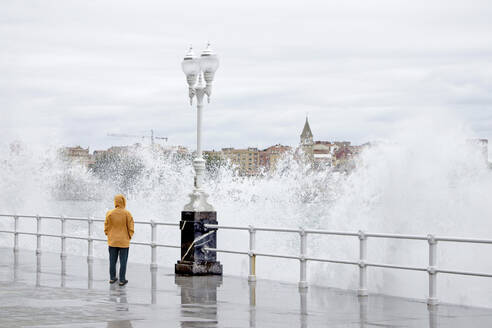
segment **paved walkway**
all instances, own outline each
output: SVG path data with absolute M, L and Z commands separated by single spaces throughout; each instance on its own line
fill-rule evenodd
M 171 268 L 159 268 L 152 287 L 152 277 L 148 265 L 130 263 L 128 270 L 129 285 L 122 287 L 107 284 L 107 265 L 105 261 L 96 259 L 94 263 L 94 281 L 88 281 L 87 264 L 85 257 L 69 256 L 67 260 L 67 276 L 60 275 L 60 260 L 58 254 L 42 253 L 42 272 L 36 275 L 36 257 L 33 251 L 21 251 L 17 258 L 17 265 L 11 249 L 0 249 L 0 327 L 110 327 L 114 328 L 183 327 L 417 327 L 492 327 L 492 310 L 441 305 L 436 309 L 428 309 L 425 303 L 398 298 L 375 295 L 359 299 L 354 293 L 326 288 L 310 287 L 308 293 L 300 293 L 296 285 L 262 280 L 250 285 L 244 278 L 228 277 L 175 277 Z

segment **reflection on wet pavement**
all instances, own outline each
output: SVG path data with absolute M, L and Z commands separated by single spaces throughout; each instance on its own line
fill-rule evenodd
M 157 272 L 149 270 L 149 265 L 129 263 L 128 271 L 129 285 L 108 284 L 107 261 L 96 258 L 92 264 L 92 280 L 88 278 L 91 273 L 88 269 L 85 257 L 68 256 L 65 260 L 66 275 L 62 275 L 59 254 L 42 253 L 41 270 L 37 272 L 36 256 L 32 252 L 22 251 L 15 257 L 11 249 L 0 249 L 0 327 L 78 327 L 95 328 L 102 327 L 121 328 L 176 327 L 190 328 L 201 327 L 370 327 L 492 327 L 492 309 L 484 309 L 444 305 L 429 307 L 424 303 L 400 298 L 377 295 L 359 297 L 353 292 L 311 286 L 308 290 L 299 290 L 296 285 L 271 281 L 249 282 L 244 278 L 213 276 L 191 277 L 173 275 L 173 268 L 159 268 Z
M 222 276 L 175 276 L 175 283 L 180 287 L 181 295 L 181 327 L 185 328 L 206 327 L 217 327 L 218 323 L 217 312 L 217 289 L 222 283 Z

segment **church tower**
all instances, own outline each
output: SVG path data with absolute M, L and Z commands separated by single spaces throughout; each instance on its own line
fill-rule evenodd
M 306 115 L 306 119 L 304 127 L 302 132 L 300 136 L 300 142 L 301 146 L 312 146 L 314 142 L 313 141 L 313 134 L 312 134 L 308 120 L 308 118 Z
M 306 158 L 307 159 L 312 161 L 314 159 L 313 150 L 314 141 L 313 140 L 313 135 L 308 121 L 308 117 L 306 115 L 306 119 L 304 127 L 302 132 L 300 136 L 300 147 L 302 150 Z

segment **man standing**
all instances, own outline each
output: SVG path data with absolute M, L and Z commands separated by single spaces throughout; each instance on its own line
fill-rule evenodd
M 120 279 L 119 285 L 124 286 L 128 281 L 126 278 L 126 269 L 130 243 L 132 237 L 134 232 L 134 222 L 131 213 L 125 209 L 126 205 L 126 200 L 124 196 L 119 194 L 114 197 L 115 208 L 107 212 L 104 227 L 105 234 L 108 238 L 110 269 L 110 282 L 111 284 L 115 283 L 118 279 L 116 276 L 116 263 L 119 257 L 120 262 L 119 281 Z

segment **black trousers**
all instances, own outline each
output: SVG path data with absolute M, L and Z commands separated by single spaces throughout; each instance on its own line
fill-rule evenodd
M 109 271 L 110 273 L 110 279 L 116 279 L 116 264 L 119 256 L 120 263 L 119 278 L 120 281 L 126 281 L 126 270 L 129 248 L 124 248 L 108 246 L 109 252 L 110 267 Z

